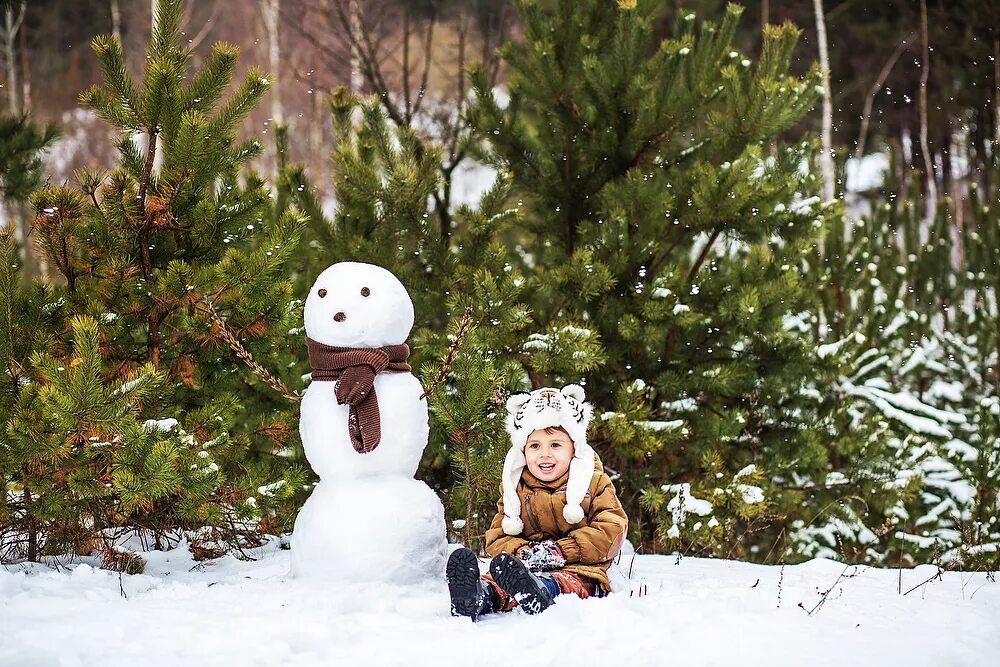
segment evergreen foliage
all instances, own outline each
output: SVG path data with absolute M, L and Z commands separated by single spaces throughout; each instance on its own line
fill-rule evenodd
M 256 139 L 237 140 L 239 126 L 267 89 L 267 77 L 253 69 L 234 88 L 237 48 L 219 43 L 196 72 L 180 39 L 181 0 L 160 0 L 142 77 L 133 77 L 113 36 L 93 40 L 105 82 L 83 93 L 82 101 L 117 130 L 118 163 L 109 171 L 81 170 L 74 183 L 33 192 L 34 238 L 59 284 L 26 281 L 12 234 L 0 232 L 0 559 L 98 553 L 106 566 L 137 572 L 143 561 L 117 543 L 133 530 L 162 544 L 186 537 L 200 556 L 255 542 L 261 532 L 287 531 L 310 480 L 297 439 L 295 395 L 308 379 L 301 310 L 306 291 L 323 268 L 346 259 L 381 264 L 399 276 L 415 300 L 412 362 L 428 391 L 432 433 L 419 474 L 444 497 L 453 536 L 476 548 L 493 516 L 505 450 L 504 397 L 513 390 L 581 381 L 596 409 L 590 438 L 615 481 L 639 547 L 776 562 L 819 556 L 898 567 L 934 560 L 996 570 L 1000 551 L 1000 311 L 1000 240 L 995 222 L 1000 190 L 974 191 L 962 225 L 949 198 L 926 218 L 919 189 L 888 180 L 870 213 L 857 220 L 816 196 L 812 142 L 788 138 L 818 97 L 818 71 L 789 75 L 797 28 L 767 25 L 756 63 L 736 47 L 740 8 L 731 4 L 717 23 L 678 10 L 670 38 L 656 38 L 657 2 L 638 0 L 515 0 L 524 35 L 501 49 L 507 72 L 507 100 L 480 67 L 470 72 L 475 96 L 458 146 L 439 146 L 388 116 L 383 105 L 336 88 L 327 99 L 337 146 L 332 156 L 336 210 L 326 217 L 302 166 L 288 161 L 289 127 L 276 127 L 277 170 L 272 187 L 246 167 L 262 150 Z M 41 183 L 37 153 L 54 135 L 19 118 L 0 121 L 0 184 L 4 197 L 22 199 Z M 442 155 L 474 154 L 498 172 L 478 203 L 442 211 Z
M 900 567 L 933 560 L 965 568 L 997 568 L 999 492 L 997 482 L 997 340 L 995 225 L 987 221 L 998 194 L 972 196 L 973 221 L 955 230 L 953 202 L 945 200 L 931 219 L 925 217 L 917 184 L 905 196 L 881 205 L 853 225 L 833 227 L 823 244 L 831 259 L 815 322 L 822 350 L 838 359 L 838 377 L 822 391 L 833 409 L 828 411 L 832 461 L 825 477 L 797 479 L 815 518 L 791 525 L 790 550 L 806 556 L 825 556 Z M 890 178 L 883 189 L 895 193 L 900 185 Z
M 157 4 L 155 25 L 142 78 L 137 83 L 127 71 L 118 39 L 101 35 L 92 42 L 106 81 L 84 92 L 80 100 L 119 130 L 119 162 L 109 173 L 81 170 L 74 186 L 47 187 L 31 195 L 37 242 L 66 283 L 51 289 L 67 324 L 55 326 L 50 339 L 36 356 L 7 431 L 19 431 L 51 404 L 67 411 L 35 438 L 22 438 L 14 458 L 31 463 L 11 480 L 37 508 L 42 498 L 58 498 L 65 513 L 81 492 L 91 505 L 77 523 L 87 529 L 70 544 L 47 528 L 56 515 L 34 518 L 50 551 L 64 548 L 75 553 L 111 528 L 146 529 L 160 542 L 164 536 L 200 526 L 212 529 L 212 541 L 239 546 L 264 530 L 277 531 L 290 525 L 291 513 L 285 504 L 301 486 L 305 471 L 274 457 L 282 452 L 295 406 L 278 397 L 235 358 L 221 336 L 218 312 L 246 348 L 265 362 L 290 343 L 285 333 L 299 322 L 284 268 L 298 240 L 302 218 L 292 209 L 276 220 L 269 216 L 270 193 L 262 180 L 241 170 L 262 149 L 256 139 L 236 141 L 239 124 L 268 88 L 266 77 L 253 69 L 227 98 L 238 49 L 219 43 L 201 68 L 189 73 L 191 53 L 180 45 L 181 1 L 163 0 Z M 102 489 L 88 490 L 53 483 L 84 470 L 92 472 Z M 52 371 L 70 354 L 83 361 L 62 376 Z M 143 428 L 143 424 L 172 424 L 169 428 Z
M 745 535 L 760 513 L 758 492 L 728 494 L 750 464 L 774 476 L 825 465 L 825 451 L 799 391 L 815 370 L 810 342 L 787 328 L 785 319 L 809 308 L 812 287 L 801 271 L 820 224 L 836 212 L 812 199 L 816 180 L 803 166 L 812 154 L 809 143 L 782 144 L 777 136 L 804 115 L 816 98 L 817 70 L 799 78 L 787 74 L 798 31 L 789 25 L 766 27 L 761 59 L 754 65 L 731 45 L 741 9 L 731 5 L 720 23 L 698 21 L 686 11 L 678 17 L 673 37 L 656 44 L 652 39 L 653 3 L 594 2 L 516 3 L 524 25 L 524 41 L 503 47 L 509 75 L 510 102 L 502 107 L 479 72 L 473 76 L 479 103 L 475 125 L 490 141 L 496 164 L 513 174 L 513 194 L 525 202 L 512 263 L 529 277 L 525 290 L 535 332 L 522 347 L 524 365 L 533 386 L 586 380 L 589 398 L 602 410 L 595 443 L 615 476 L 639 540 L 747 557 L 757 545 Z M 714 507 L 695 532 L 712 520 L 721 525 L 713 540 L 683 530 L 671 508 L 679 499 L 677 481 L 702 494 Z M 769 545 L 777 526 L 757 541 Z
M 42 183 L 40 151 L 51 145 L 58 135 L 56 127 L 50 123 L 41 129 L 32 123 L 26 115 L 14 116 L 0 116 L 0 198 L 9 201 L 24 201 L 32 191 Z

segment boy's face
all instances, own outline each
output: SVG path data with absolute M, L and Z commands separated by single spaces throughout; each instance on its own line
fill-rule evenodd
M 527 469 L 539 480 L 549 482 L 556 480 L 567 472 L 575 451 L 572 439 L 564 431 L 552 429 L 548 434 L 544 429 L 536 429 L 528 436 L 524 451 Z

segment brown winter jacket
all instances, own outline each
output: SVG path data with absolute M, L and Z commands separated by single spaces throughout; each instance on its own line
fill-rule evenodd
M 613 483 L 603 470 L 603 465 L 597 456 L 594 474 L 587 494 L 581 504 L 586 515 L 579 524 L 569 525 L 562 516 L 566 502 L 566 488 L 569 472 L 551 482 L 540 481 L 525 468 L 516 489 L 521 501 L 521 519 L 525 528 L 520 535 L 512 536 L 505 534 L 501 526 L 504 513 L 502 491 L 498 504 L 498 512 L 486 534 L 486 551 L 492 557 L 502 552 L 515 554 L 519 548 L 531 542 L 554 540 L 560 548 L 568 564 L 562 569 L 596 580 L 606 593 L 611 590 L 607 570 L 618 554 L 626 536 L 628 520 L 617 497 Z

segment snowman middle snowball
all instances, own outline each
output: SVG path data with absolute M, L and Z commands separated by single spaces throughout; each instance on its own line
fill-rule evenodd
M 428 415 L 422 385 L 410 372 L 386 371 L 376 374 L 373 389 L 377 398 L 381 436 L 379 446 L 361 457 L 351 444 L 350 407 L 337 399 L 336 390 L 341 381 L 315 381 L 319 373 L 314 368 L 313 381 L 304 395 L 301 407 L 300 431 L 306 455 L 314 471 L 323 479 L 395 473 L 411 476 L 415 473 L 428 439 Z M 391 272 L 379 266 L 354 262 L 342 262 L 330 266 L 319 275 L 306 299 L 304 319 L 307 337 L 319 344 L 336 348 L 371 349 L 404 344 L 414 322 L 413 305 L 405 288 Z

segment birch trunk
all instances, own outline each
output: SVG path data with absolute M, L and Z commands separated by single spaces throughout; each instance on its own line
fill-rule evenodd
M 27 45 L 27 27 L 23 24 L 19 32 L 20 40 L 21 89 L 22 91 L 21 102 L 21 109 L 26 112 L 31 110 L 31 80 L 29 62 L 29 53 Z
M 121 43 L 121 14 L 119 0 L 110 0 L 110 9 L 112 21 L 112 34 Z
M 921 31 L 922 53 L 921 74 L 919 94 L 920 144 L 926 175 L 927 197 L 926 218 L 928 225 L 933 218 L 936 210 L 937 192 L 935 176 L 933 166 L 933 157 L 929 148 L 928 129 L 927 89 L 930 68 L 926 0 L 921 0 L 920 4 L 921 18 Z
M 270 83 L 269 92 L 271 99 L 271 112 L 272 126 L 283 121 L 283 110 L 281 101 L 280 76 L 279 28 L 280 22 L 280 0 L 260 0 L 261 9 L 267 35 Z
M 6 80 L 9 112 L 14 116 L 22 110 L 18 97 L 19 79 L 18 81 L 16 51 L 15 46 L 17 35 L 24 17 L 26 4 L 21 2 L 15 16 L 15 9 L 12 4 L 4 10 L 2 35 L 3 39 L 3 53 L 6 72 Z
M 813 0 L 816 20 L 820 65 L 822 69 L 823 82 L 822 133 L 822 148 L 820 158 L 823 197 L 825 201 L 832 201 L 835 197 L 835 178 L 832 151 L 832 97 L 830 81 L 830 65 L 824 12 L 821 0 Z

